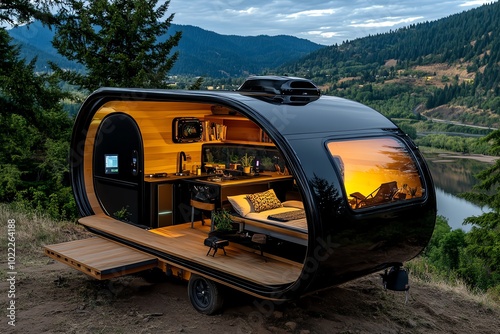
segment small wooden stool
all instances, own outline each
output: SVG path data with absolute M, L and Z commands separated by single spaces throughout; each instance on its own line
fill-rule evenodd
M 225 256 L 226 255 L 227 255 L 224 247 L 229 245 L 229 241 L 227 240 L 220 239 L 215 236 L 211 236 L 213 237 L 209 237 L 204 240 L 204 245 L 210 247 L 206 255 L 207 256 L 208 256 L 213 248 L 214 251 L 211 257 L 214 257 L 217 252 L 219 248 L 223 250 Z
M 194 218 L 194 209 L 196 208 L 198 209 L 212 212 L 215 208 L 215 204 L 213 203 L 207 203 L 198 201 L 191 199 L 190 202 L 191 208 L 192 206 L 191 213 L 191 228 L 193 228 Z M 202 225 L 204 225 L 203 215 L 203 211 L 201 213 L 201 217 Z M 211 230 L 213 230 L 213 224 L 211 224 Z

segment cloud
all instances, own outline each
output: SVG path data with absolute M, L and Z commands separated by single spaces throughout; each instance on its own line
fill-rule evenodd
M 474 0 L 472 1 L 468 1 L 459 5 L 459 6 L 463 7 L 478 6 L 488 3 L 490 3 L 483 0 Z
M 239 10 L 237 10 L 229 9 L 225 11 L 229 14 L 239 14 L 248 15 L 252 15 L 258 12 L 258 9 L 254 7 L 248 7 L 250 8 Z
M 391 29 L 395 29 L 419 22 L 432 21 L 482 5 L 487 1 L 471 0 L 444 0 L 440 2 L 435 0 L 398 1 L 394 0 L 329 0 L 325 1 L 317 0 L 300 1 L 286 0 L 254 0 L 250 2 L 243 0 L 214 0 L 210 1 L 200 0 L 170 0 L 169 13 L 175 13 L 173 23 L 197 26 L 220 34 L 248 36 L 285 34 L 307 39 L 320 44 L 329 45 L 366 36 L 370 34 L 384 33 Z
M 323 38 L 331 38 L 339 35 L 339 33 L 338 32 L 328 31 L 309 31 L 305 33 L 313 36 L 319 36 Z
M 308 10 L 294 13 L 286 15 L 287 18 L 300 19 L 298 18 L 305 17 L 320 17 L 325 16 L 332 15 L 336 12 L 335 11 L 334 9 L 320 9 L 316 10 Z
M 420 20 L 424 18 L 423 16 L 418 16 L 420 17 L 400 18 L 390 18 L 390 17 L 379 20 L 368 20 L 362 23 L 353 23 L 349 26 L 356 27 L 370 28 L 377 27 L 393 27 L 402 24 L 402 23 L 409 24 L 416 21 Z

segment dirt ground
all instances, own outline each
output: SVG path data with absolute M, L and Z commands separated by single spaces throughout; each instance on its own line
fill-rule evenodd
M 77 271 L 48 259 L 44 263 L 18 268 L 15 287 L 16 296 L 15 327 L 9 326 L 6 311 L 9 283 L 4 279 L 0 282 L 2 317 L 0 332 L 5 333 L 235 333 L 466 333 L 500 333 L 500 306 L 496 306 L 451 289 L 412 280 L 408 301 L 405 305 L 405 293 L 386 291 L 382 288 L 380 276 L 376 274 L 282 305 L 275 305 L 235 292 L 229 293 L 222 313 L 214 316 L 205 316 L 194 310 L 187 296 L 187 283 L 172 281 L 149 283 L 140 276 L 128 276 L 107 281 L 96 281 Z

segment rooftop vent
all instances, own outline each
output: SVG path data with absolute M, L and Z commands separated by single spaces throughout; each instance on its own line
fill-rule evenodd
M 272 103 L 295 104 L 303 105 L 316 100 L 320 97 L 320 89 L 309 80 L 301 78 L 281 76 L 254 76 L 248 78 L 238 89 L 237 91 L 243 94 L 255 97 Z

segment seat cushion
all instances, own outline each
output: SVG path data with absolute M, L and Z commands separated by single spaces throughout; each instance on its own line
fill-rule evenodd
M 243 195 L 228 196 L 227 198 L 230 203 L 235 211 L 241 216 L 244 217 L 253 210 L 251 202 L 247 199 L 247 194 L 241 194 Z

